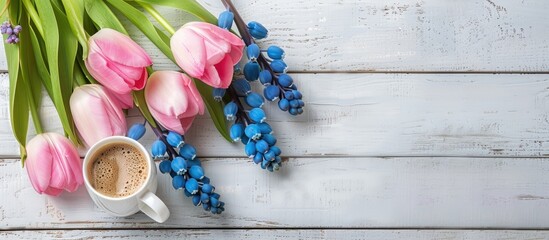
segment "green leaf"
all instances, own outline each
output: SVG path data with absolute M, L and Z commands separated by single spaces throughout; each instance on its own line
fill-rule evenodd
M 47 68 L 47 63 L 46 63 L 42 53 L 41 42 L 44 42 L 40 40 L 39 41 L 33 27 L 31 26 L 29 29 L 30 36 L 32 48 L 35 59 L 37 73 L 40 77 L 39 79 L 41 80 L 49 96 L 53 96 L 50 74 Z
M 99 28 L 110 28 L 122 33 L 128 35 L 127 31 L 118 19 L 107 5 L 101 0 L 84 0 L 85 5 L 85 9 L 88 15 Z
M 144 96 L 144 88 L 143 90 L 137 91 L 133 91 L 133 96 L 134 102 L 141 112 L 144 117 L 147 121 L 154 128 L 158 127 L 157 126 L 155 119 L 153 117 L 150 112 Z
M 88 36 L 84 29 L 84 4 L 81 0 L 77 1 L 71 0 L 62 0 L 66 15 L 69 25 L 77 39 L 82 47 L 83 51 L 83 56 L 87 58 L 88 50 Z M 60 10 L 61 14 L 64 13 Z
M 170 41 L 166 42 L 166 38 L 162 37 L 159 33 L 155 27 L 147 18 L 145 14 L 138 9 L 122 0 L 105 0 L 114 7 L 129 20 L 161 50 L 170 60 L 175 61 L 173 55 L 169 46 L 169 42 Z
M 212 24 L 217 24 L 217 18 L 208 11 L 194 0 L 176 0 L 178 1 L 170 0 L 135 0 L 133 1 L 163 6 L 179 9 L 192 14 L 203 21 L 208 22 Z
M 75 61 L 78 43 L 70 28 L 69 24 L 66 18 L 63 14 L 61 10 L 53 6 L 50 1 L 36 1 L 38 11 L 44 30 L 47 34 L 43 36 L 45 44 L 48 65 L 52 87 L 52 93 L 51 97 L 55 105 L 65 132 L 72 141 L 77 144 L 79 143 L 70 111 L 69 104 L 69 99 L 72 92 L 72 86 L 73 68 Z M 63 46 L 63 51 L 60 51 L 59 46 Z
M 94 84 L 98 84 L 98 83 L 89 72 L 86 67 L 83 59 L 81 58 L 76 58 L 79 68 L 84 75 L 88 82 Z M 81 55 L 82 53 L 82 49 L 80 48 L 79 47 L 77 55 Z
M 220 133 L 227 141 L 232 142 L 228 130 L 226 123 L 225 118 L 223 111 L 223 107 L 222 103 L 214 100 L 212 96 L 213 94 L 213 88 L 207 85 L 199 80 L 194 80 L 196 86 L 202 97 L 211 116 L 213 122 L 217 129 Z

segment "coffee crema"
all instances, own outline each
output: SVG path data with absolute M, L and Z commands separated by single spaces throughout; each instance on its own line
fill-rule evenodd
M 95 154 L 89 164 L 88 169 L 88 179 L 92 187 L 97 191 L 106 196 L 117 198 L 128 196 L 132 194 L 140 188 L 147 178 L 149 170 L 145 157 L 137 148 L 128 144 L 120 143 L 106 146 Z

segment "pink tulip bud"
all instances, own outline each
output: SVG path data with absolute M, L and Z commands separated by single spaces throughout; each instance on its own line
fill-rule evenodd
M 201 80 L 205 83 L 216 88 L 228 88 L 232 80 L 233 74 L 233 68 L 240 60 L 243 54 L 244 43 L 239 37 L 228 31 L 212 24 L 201 22 L 190 22 L 181 27 L 172 37 L 170 43 L 173 54 L 178 65 L 188 74 L 193 77 Z
M 79 135 L 88 146 L 91 146 L 103 138 L 116 135 L 125 135 L 127 130 L 126 120 L 119 101 L 114 98 L 112 94 L 99 84 L 87 84 L 76 88 L 72 94 L 70 100 L 70 106 L 74 122 L 78 130 Z
M 27 159 L 25 165 L 33 188 L 40 194 L 44 193 L 48 195 L 57 196 L 64 190 L 70 192 L 74 192 L 83 183 L 82 168 L 82 164 L 76 148 L 71 141 L 59 134 L 55 133 L 39 134 L 29 141 L 27 145 Z
M 141 90 L 145 85 L 148 74 L 145 68 L 153 64 L 147 53 L 136 43 L 129 37 L 114 30 L 104 28 L 99 31 L 89 38 L 89 54 L 85 61 L 86 67 L 92 76 L 103 85 L 115 93 L 120 94 L 126 94 L 134 90 Z
M 183 134 L 189 129 L 196 115 L 204 113 L 204 103 L 193 81 L 187 75 L 173 71 L 156 71 L 151 75 L 145 88 L 145 98 L 151 113 L 158 122 L 167 129 L 178 133 Z

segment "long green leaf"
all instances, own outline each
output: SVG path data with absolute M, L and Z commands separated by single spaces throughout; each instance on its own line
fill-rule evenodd
M 10 102 L 9 106 L 10 112 L 10 120 L 13 133 L 20 146 L 20 153 L 22 164 L 26 158 L 26 150 L 25 148 L 28 129 L 29 110 L 26 86 L 24 86 L 24 81 L 21 80 L 22 76 L 20 72 L 20 53 L 18 44 L 5 44 L 5 50 L 7 58 L 9 75 L 10 86 L 9 90 L 10 96 Z M 12 1 L 8 8 L 10 21 L 15 23 L 20 21 L 19 19 L 21 8 L 18 1 Z M 4 41 L 6 37 L 4 34 Z
M 157 5 L 170 7 L 182 10 L 192 14 L 203 21 L 208 22 L 213 24 L 217 24 L 217 18 L 208 11 L 198 3 L 194 0 L 180 0 L 176 1 L 172 0 L 135 0 L 133 1 Z
M 77 47 L 77 41 L 71 30 L 67 20 L 59 9 L 54 8 L 50 1 L 36 1 L 37 9 L 45 32 L 48 32 L 43 37 L 44 39 L 52 88 L 53 95 L 51 97 L 55 105 L 65 132 L 74 143 L 79 143 L 71 116 L 68 102 L 72 89 L 73 66 L 75 62 Z M 59 46 L 63 46 L 63 51 L 59 51 Z
M 72 0 L 61 0 L 64 7 L 67 20 L 68 20 L 69 25 L 80 44 L 83 50 L 83 56 L 87 58 L 88 50 L 88 44 L 87 42 L 88 36 L 84 29 L 84 3 L 80 0 L 76 1 Z M 64 13 L 61 11 L 62 15 Z
M 33 27 L 31 26 L 29 30 L 33 53 L 34 54 L 37 71 L 37 72 L 40 77 L 39 79 L 41 80 L 48 94 L 48 95 L 52 96 L 53 95 L 51 82 L 49 70 L 47 68 L 47 63 L 46 63 L 42 53 L 43 51 L 41 46 L 41 42 L 38 38 L 37 34 L 35 32 Z
M 105 0 L 114 7 L 129 20 L 159 48 L 170 60 L 175 61 L 173 55 L 169 46 L 169 42 L 165 42 L 166 39 L 160 36 L 154 25 L 149 21 L 147 19 L 146 15 L 139 10 L 133 6 L 127 3 L 123 0 Z
M 85 9 L 88 15 L 99 28 L 110 28 L 122 33 L 128 35 L 127 31 L 118 19 L 107 5 L 101 0 L 84 0 L 85 5 Z
M 212 96 L 213 88 L 207 85 L 199 80 L 194 80 L 195 83 L 202 97 L 211 116 L 213 122 L 217 129 L 220 133 L 227 141 L 232 142 L 228 130 L 223 112 L 223 107 L 222 103 L 214 100 Z

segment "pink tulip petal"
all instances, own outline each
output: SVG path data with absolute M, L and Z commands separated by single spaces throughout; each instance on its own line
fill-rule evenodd
M 110 89 L 106 89 L 104 90 L 109 91 L 109 96 L 111 96 L 113 101 L 118 102 L 117 104 L 123 109 L 128 109 L 133 108 L 133 97 L 131 92 L 124 94 L 119 94 L 112 92 L 110 92 Z
M 50 147 L 47 142 L 43 135 L 44 134 L 39 134 L 30 140 L 27 144 L 27 159 L 25 164 L 29 178 L 34 189 L 40 194 L 47 190 L 50 182 L 53 162 L 53 157 L 50 153 Z
M 53 187 L 49 187 L 43 192 L 46 194 L 52 196 L 57 196 L 61 194 L 63 190 L 62 189 L 58 189 Z
M 50 183 L 50 187 L 51 186 L 58 188 L 63 188 L 70 192 L 74 191 L 83 183 L 82 166 L 81 160 L 77 150 L 73 143 L 65 137 L 60 135 L 56 133 L 49 133 L 48 135 L 50 138 L 51 143 L 56 154 L 59 158 L 58 159 L 59 164 L 63 170 L 66 180 L 65 184 L 57 186 Z
M 133 41 L 130 37 L 111 29 L 103 28 L 91 37 L 90 38 L 90 45 L 96 45 L 105 56 L 110 60 L 127 66 L 140 67 L 146 67 L 152 65 L 152 61 L 143 48 Z
M 145 91 L 145 98 L 150 108 L 154 108 L 156 111 L 165 115 L 175 117 L 187 111 L 189 102 L 185 96 L 186 94 L 185 78 L 189 78 L 187 76 L 181 73 L 173 71 L 155 71 L 149 78 L 146 90 Z
M 226 54 L 228 54 L 231 50 L 231 46 L 228 42 L 221 38 L 220 38 L 208 29 L 193 27 L 189 28 L 193 31 L 203 39 L 205 44 L 207 57 L 207 63 L 211 65 L 212 64 L 216 64 L 222 60 Z M 225 31 L 227 30 L 222 30 Z
M 186 85 L 189 91 L 190 98 L 191 96 L 194 103 L 195 102 L 198 107 L 199 111 L 198 111 L 200 115 L 204 114 L 204 109 L 205 107 L 203 99 L 200 94 L 194 82 L 189 78 L 187 82 L 186 80 Z
M 197 28 L 203 29 L 210 32 L 209 36 L 214 36 L 217 38 L 222 40 L 216 40 L 228 43 L 231 47 L 230 51 L 225 52 L 230 53 L 233 63 L 233 65 L 239 62 L 242 57 L 245 44 L 244 44 L 243 40 L 231 32 L 224 29 L 219 28 L 219 27 L 212 24 L 201 22 L 195 22 L 191 25 Z
M 180 124 L 183 129 L 183 131 L 184 133 L 188 131 L 192 124 L 195 118 L 195 116 L 191 117 L 185 118 L 180 119 Z
M 201 78 L 199 78 L 201 81 L 215 88 L 221 88 L 221 81 L 220 76 L 219 76 L 215 67 L 216 66 L 210 65 L 212 66 L 207 66 L 204 73 Z
M 145 70 L 145 68 L 141 67 L 135 67 L 127 66 L 113 62 L 108 62 L 106 66 L 110 69 L 123 79 L 130 88 L 135 84 L 135 82 L 141 79 L 143 75 L 143 70 Z
M 228 88 L 232 80 L 234 69 L 231 57 L 232 56 L 226 55 L 224 59 L 219 63 L 215 65 L 216 70 L 219 75 L 220 81 L 220 88 Z
M 99 82 L 105 86 L 112 91 L 121 94 L 125 94 L 131 91 L 124 79 L 115 72 L 110 69 L 107 65 L 108 63 L 100 54 L 91 52 L 85 62 L 86 67 L 92 76 Z
M 191 76 L 195 77 L 199 77 L 203 74 L 207 59 L 206 47 L 204 42 L 202 38 L 194 32 L 192 30 L 182 27 L 173 35 L 170 41 L 170 45 L 175 59 L 177 63 L 185 72 Z
M 171 131 L 178 132 L 176 133 L 183 134 L 185 132 L 181 125 L 180 120 L 172 116 L 165 115 L 157 111 L 153 108 L 149 109 L 154 118 L 165 128 Z

